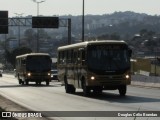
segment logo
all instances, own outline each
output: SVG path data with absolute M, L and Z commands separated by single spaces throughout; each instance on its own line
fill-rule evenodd
M 11 112 L 2 112 L 2 117 L 11 117 Z

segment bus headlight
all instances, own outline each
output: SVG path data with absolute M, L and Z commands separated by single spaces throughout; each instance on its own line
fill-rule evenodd
M 31 73 L 26 74 L 30 77 L 31 75 Z
M 93 76 L 91 76 L 91 80 L 95 80 L 95 77 Z
M 52 73 L 48 73 L 48 76 L 52 75 L 50 74 Z
M 125 78 L 128 79 L 131 77 L 127 74 L 126 76 L 125 74 Z

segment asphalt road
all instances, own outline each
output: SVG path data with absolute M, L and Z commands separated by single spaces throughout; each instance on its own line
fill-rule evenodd
M 93 111 L 119 111 L 115 113 L 118 114 L 122 115 L 123 110 L 125 115 L 126 113 L 127 115 L 127 111 L 132 111 L 131 114 L 132 114 L 137 111 L 156 111 L 160 112 L 160 89 L 158 88 L 149 88 L 138 86 L 128 86 L 128 88 L 127 95 L 124 97 L 120 97 L 119 94 L 118 90 L 112 91 L 103 91 L 103 94 L 99 96 L 92 94 L 88 97 L 84 97 L 81 89 L 77 89 L 75 94 L 66 94 L 63 85 L 62 87 L 60 82 L 52 81 L 49 87 L 44 84 L 36 86 L 34 83 L 27 86 L 25 86 L 19 85 L 17 79 L 12 75 L 8 75 L 4 74 L 2 78 L 0 78 L 0 95 L 1 95 L 29 109 L 29 110 L 38 111 L 48 111 L 50 112 L 45 112 L 45 114 L 50 116 L 50 119 L 71 120 L 118 120 L 134 120 L 135 118 L 135 117 L 118 117 L 118 115 L 114 117 L 106 117 L 97 112 L 94 113 Z M 68 114 L 73 114 L 74 117 L 70 116 L 69 117 L 65 117 L 60 114 L 66 114 L 67 112 L 66 111 L 90 111 L 85 113 L 86 116 L 81 116 L 80 112 L 77 113 L 71 112 Z M 160 117 L 154 117 L 148 116 L 150 117 L 136 117 L 136 118 L 136 120 L 159 120 L 160 118 Z M 100 117 L 95 115 L 96 114 L 100 114 Z M 94 114 L 92 118 L 92 115 L 90 116 L 91 113 Z M 103 112 L 101 113 L 106 114 L 108 113 Z M 59 115 L 60 115 L 60 117 L 55 117 Z M 56 111 L 57 113 L 58 115 L 56 115 Z

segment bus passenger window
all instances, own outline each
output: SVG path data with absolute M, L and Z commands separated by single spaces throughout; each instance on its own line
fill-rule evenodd
M 86 51 L 82 50 L 82 60 L 81 61 L 82 65 L 85 65 L 85 52 Z
M 74 51 L 73 54 L 73 63 L 75 63 L 76 65 L 77 61 L 77 51 Z
M 82 61 L 85 61 L 85 51 L 83 49 L 82 54 Z
M 26 60 L 24 60 L 26 59 L 22 60 L 22 64 L 25 65 L 26 64 Z

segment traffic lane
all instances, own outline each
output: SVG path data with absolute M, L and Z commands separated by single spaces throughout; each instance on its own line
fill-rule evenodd
M 51 85 L 52 86 L 47 87 L 44 85 L 37 86 L 34 84 L 32 84 L 28 86 L 24 86 L 18 85 L 18 87 L 19 91 L 21 91 L 19 88 L 22 88 L 22 90 L 27 90 L 27 93 L 23 92 L 23 94 L 27 94 L 26 95 L 26 97 L 30 95 L 27 95 L 29 93 L 28 88 L 35 92 L 33 96 L 35 97 L 31 98 L 27 97 L 34 103 L 39 104 L 36 102 L 37 100 L 35 93 L 37 94 L 36 90 L 37 91 L 38 90 L 40 94 L 41 94 L 45 97 L 41 92 L 50 93 L 56 97 L 58 102 L 55 102 L 56 100 L 52 98 L 48 102 L 48 104 L 52 102 L 55 103 L 54 105 L 50 104 L 51 108 L 50 111 L 54 111 L 61 110 L 61 111 L 68 110 L 84 110 L 90 111 L 95 110 L 99 111 L 103 110 L 103 109 L 107 111 L 107 110 L 111 111 L 112 110 L 120 110 L 118 111 L 127 110 L 135 110 L 137 111 L 139 109 L 137 105 L 139 102 L 144 104 L 144 99 L 148 98 L 145 101 L 146 103 L 150 102 L 154 102 L 158 100 L 154 99 L 150 100 L 150 98 L 151 96 L 147 98 L 148 94 L 145 95 L 147 97 L 143 97 L 142 99 L 138 99 L 141 97 L 135 97 L 133 94 L 137 95 L 135 94 L 139 93 L 141 95 L 145 93 L 143 91 L 145 91 L 147 90 L 143 88 L 139 88 L 138 91 L 141 91 L 141 92 L 137 92 L 137 87 L 135 91 L 135 87 L 133 87 L 129 86 L 128 89 L 129 87 L 128 94 L 131 91 L 132 95 L 126 95 L 127 99 L 123 99 L 120 97 L 119 96 L 118 91 L 104 91 L 102 95 L 103 96 L 94 96 L 93 94 L 89 97 L 83 97 L 83 94 L 81 89 L 78 89 L 76 94 L 74 95 L 70 94 L 66 94 L 64 91 L 64 87 L 62 87 L 61 88 L 60 83 L 53 82 Z M 41 102 L 43 103 L 39 103 L 40 108 L 24 101 L 21 103 L 23 106 L 23 102 L 25 103 L 24 106 L 30 107 L 33 111 L 34 108 L 36 111 L 39 110 L 44 110 L 44 109 L 48 110 L 49 106 L 48 108 L 46 104 L 43 105 L 44 101 L 43 98 Z M 13 90 L 17 85 L 17 81 L 15 81 L 12 79 L 11 81 L 7 81 L 10 79 L 6 80 L 5 81 L 5 86 L 7 82 L 9 85 L 7 85 L 7 89 Z M 93 120 L 95 119 L 99 120 L 104 120 L 107 118 L 95 118 L 97 117 L 91 118 L 90 117 L 84 118 L 82 117 L 78 118 L 71 117 L 71 118 L 66 117 L 64 118 L 60 117 L 63 119 L 67 120 L 82 119 Z M 57 95 L 65 96 L 64 98 L 63 96 L 61 100 Z M 136 107 L 133 108 L 132 103 L 136 103 Z M 74 103 L 74 100 L 71 100 L 74 98 L 77 103 Z M 117 118 L 113 118 L 108 118 L 111 119 L 116 120 Z M 9 84 L 13 83 L 11 86 L 13 87 L 8 87 L 11 85 Z M 155 119 L 155 120 L 158 118 L 153 118 L 150 120 Z M 48 95 L 47 94 L 46 99 L 48 99 Z M 157 90 L 155 89 L 153 90 L 157 92 Z M 130 103 L 128 104 L 126 106 L 126 103 Z M 58 109 L 54 109 L 52 108 L 58 108 Z M 125 118 L 123 116 L 122 120 Z M 4 86 L 2 87 L 6 89 Z M 156 93 L 154 92 L 152 91 L 152 93 Z M 143 118 L 144 120 L 147 118 Z M 134 101 L 133 96 L 135 99 Z M 23 99 L 21 98 L 20 98 L 21 100 Z M 68 104 L 68 106 L 65 105 Z M 104 107 L 104 108 L 102 107 L 103 105 Z M 119 119 L 121 119 L 122 118 L 118 118 Z M 12 92 L 15 93 L 17 92 Z M 69 97 L 70 99 L 67 98 Z M 69 104 L 72 103 L 74 104 Z M 107 107 L 108 109 L 105 108 Z M 15 84 L 16 82 L 16 86 Z
M 37 86 L 34 84 L 30 84 L 29 86 L 13 85 L 0 86 L 2 88 L 7 88 L 7 90 L 11 88 L 18 88 L 23 89 L 21 90 L 17 90 L 19 91 L 18 93 L 16 89 L 15 91 L 16 91 L 15 93 L 13 89 L 11 90 L 13 91 L 9 93 L 13 95 L 16 94 L 16 95 L 19 93 L 22 98 L 22 96 L 21 94 L 25 94 L 25 96 L 24 95 L 23 96 L 25 98 L 24 102 L 26 99 L 25 97 L 30 96 L 29 94 L 34 94 L 31 96 L 35 96 L 40 97 L 42 93 L 42 95 L 47 99 L 50 98 L 47 96 L 59 96 L 58 99 L 54 100 L 53 101 L 58 104 L 57 101 L 60 102 L 59 99 L 61 99 L 64 97 L 66 98 L 70 97 L 74 97 L 74 99 L 81 99 L 86 101 L 86 100 L 90 99 L 91 101 L 96 100 L 100 100 L 97 102 L 104 102 L 108 103 L 113 104 L 115 105 L 116 103 L 119 105 L 123 105 L 128 107 L 130 106 L 135 108 L 138 110 L 140 106 L 142 109 L 149 105 L 150 106 L 149 102 L 150 103 L 154 103 L 152 105 L 158 106 L 156 105 L 159 104 L 160 100 L 158 95 L 156 93 L 154 97 L 153 96 L 155 92 L 151 92 L 153 93 L 151 95 L 149 92 L 145 92 L 147 89 L 148 91 L 151 89 L 133 87 L 131 86 L 128 87 L 128 92 L 126 97 L 120 97 L 118 93 L 118 91 L 105 91 L 99 96 L 92 94 L 88 97 L 84 97 L 81 89 L 78 89 L 76 93 L 73 95 L 64 93 L 64 87 L 58 82 L 52 82 L 50 86 L 46 87 L 48 86 L 43 85 Z M 134 92 L 134 93 L 132 92 L 137 90 L 137 89 L 142 92 Z M 31 98 L 27 100 L 37 99 L 35 97 Z M 149 95 L 147 94 L 146 96 L 144 93 L 149 93 Z M 157 92 L 159 92 L 155 89 L 152 89 Z M 138 93 L 140 95 L 135 95 Z M 62 95 L 63 97 L 59 97 Z M 146 108 L 149 109 L 150 107 Z M 155 106 L 154 111 L 156 108 Z M 152 106 L 151 109 L 153 109 Z M 69 100 L 68 101 L 72 101 L 70 100 Z M 134 106 L 132 105 L 135 104 Z M 65 103 L 67 104 L 67 102 Z M 38 92 L 38 95 L 37 95 Z M 49 100 L 50 102 L 50 99 Z M 69 103 L 71 102 L 68 102 Z
M 15 99 L 16 102 L 19 101 L 23 104 L 28 107 L 35 108 L 42 110 L 49 110 L 53 111 L 58 110 L 64 111 L 62 110 L 89 110 L 87 111 L 94 110 L 138 110 L 139 108 L 142 110 L 158 110 L 160 109 L 156 106 L 159 106 L 160 101 L 158 91 L 159 93 L 159 89 L 150 89 L 128 86 L 128 90 L 127 95 L 126 97 L 120 97 L 118 93 L 118 91 L 104 91 L 102 95 L 100 96 L 96 96 L 92 94 L 90 97 L 84 97 L 81 89 L 77 89 L 77 90 L 76 94 L 72 95 L 73 94 L 66 94 L 64 91 L 64 86 L 63 86 L 58 82 L 51 82 L 51 85 L 47 87 L 47 86 L 43 85 L 37 86 L 34 84 L 28 85 L 30 86 L 25 86 L 17 85 L 17 80 L 11 79 L 7 79 L 6 78 L 5 83 L 1 84 L 2 91 L 3 89 L 2 93 L 6 94 L 10 97 Z M 39 104 L 39 106 L 35 106 L 35 104 Z M 11 91 L 8 94 L 7 91 Z M 8 83 L 8 85 L 5 84 Z

